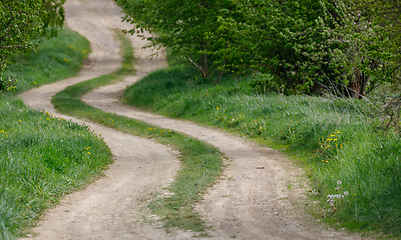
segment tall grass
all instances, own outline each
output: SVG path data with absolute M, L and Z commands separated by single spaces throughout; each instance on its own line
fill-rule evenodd
M 16 98 L 14 93 L 8 93 L 0 98 L 0 239 L 14 239 L 13 235 L 20 236 L 40 218 L 44 211 L 58 202 L 61 196 L 81 188 L 90 182 L 102 175 L 102 171 L 112 160 L 111 155 L 108 148 L 99 136 L 94 135 L 88 128 L 62 119 L 57 119 L 50 113 L 34 111 L 25 105 L 21 100 Z M 74 75 L 83 63 L 83 58 L 89 53 L 89 41 L 70 30 L 64 29 L 56 38 L 45 40 L 41 46 L 33 53 L 15 56 L 13 65 L 4 74 L 18 77 L 17 87 L 19 92 L 47 83 L 53 82 Z
M 4 225 L 11 233 L 18 235 L 26 228 L 33 225 L 35 221 L 39 219 L 44 210 L 56 203 L 61 196 L 81 188 L 86 184 L 101 176 L 102 172 L 111 161 L 111 155 L 108 148 L 100 137 L 94 135 L 87 127 L 54 118 L 50 113 L 42 113 L 32 110 L 25 106 L 21 100 L 15 99 L 1 99 L 0 106 L 1 112 L 0 127 L 0 225 Z
M 129 104 L 173 117 L 183 118 L 246 135 L 259 142 L 281 149 L 298 157 L 309 177 L 313 180 L 315 191 L 311 197 L 319 201 L 321 206 L 319 216 L 323 216 L 327 221 L 337 223 L 350 229 L 374 229 L 398 236 L 401 235 L 401 169 L 401 142 L 399 136 L 390 134 L 385 138 L 374 126 L 378 120 L 372 115 L 369 105 L 362 101 L 351 99 L 333 99 L 309 96 L 286 96 L 274 93 L 263 95 L 257 93 L 249 86 L 252 76 L 243 79 L 227 78 L 218 86 L 213 86 L 214 79 L 202 79 L 185 67 L 176 66 L 150 74 L 139 82 L 125 90 L 124 100 Z

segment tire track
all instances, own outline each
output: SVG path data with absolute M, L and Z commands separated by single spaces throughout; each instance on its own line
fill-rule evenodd
M 139 111 L 116 101 L 121 95 L 124 88 L 132 84 L 149 72 L 166 65 L 164 59 L 146 59 L 152 52 L 140 48 L 146 43 L 139 38 L 131 37 L 135 51 L 137 74 L 126 78 L 124 82 L 100 88 L 84 96 L 84 100 L 90 105 L 106 111 L 130 117 L 187 134 L 217 146 L 230 159 L 221 181 L 211 188 L 202 202 L 196 208 L 213 227 L 211 239 L 229 239 L 234 236 L 240 239 L 355 239 L 360 237 L 325 229 L 308 216 L 304 216 L 297 206 L 294 210 L 292 204 L 304 201 L 303 189 L 293 187 L 299 185 L 308 185 L 301 170 L 296 168 L 281 154 L 271 149 L 258 147 L 238 137 L 234 137 L 223 132 L 198 126 L 193 123 L 175 120 Z M 170 150 L 151 141 L 129 136 L 95 124 L 89 123 L 96 132 L 100 132 L 116 157 L 116 161 L 106 173 L 105 177 L 83 191 L 68 196 L 61 205 L 50 211 L 45 221 L 33 231 L 40 233 L 38 239 L 188 239 L 192 234 L 179 231 L 168 235 L 162 230 L 139 222 L 141 200 L 148 196 L 153 189 L 169 183 L 179 166 Z M 78 76 L 64 81 L 34 89 L 20 96 L 33 107 L 55 112 L 50 100 L 53 95 L 68 86 L 115 71 L 121 64 L 118 44 L 112 39 L 112 28 L 128 29 L 132 26 L 120 22 L 121 12 L 112 0 L 68 0 L 65 6 L 68 26 L 88 38 L 92 45 L 92 53 L 89 57 L 90 62 Z M 289 192 L 285 187 L 290 182 L 294 189 Z M 82 123 L 82 121 L 66 116 L 61 116 Z M 127 179 L 114 180 L 127 175 Z

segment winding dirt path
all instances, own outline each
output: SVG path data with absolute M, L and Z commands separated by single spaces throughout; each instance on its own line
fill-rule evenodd
M 259 147 L 241 138 L 232 136 L 223 132 L 198 126 L 194 123 L 175 120 L 140 111 L 124 105 L 117 101 L 125 87 L 133 83 L 152 70 L 166 66 L 164 58 L 152 59 L 146 57 L 153 52 L 140 48 L 146 43 L 137 37 L 131 36 L 132 43 L 135 48 L 137 74 L 126 78 L 123 82 L 101 88 L 85 95 L 83 99 L 89 104 L 102 110 L 134 118 L 190 135 L 217 146 L 228 158 L 229 167 L 224 171 L 222 180 L 212 187 L 196 209 L 214 227 L 210 231 L 211 239 L 229 239 L 233 237 L 240 239 L 354 239 L 359 238 L 341 232 L 325 229 L 314 220 L 301 212 L 298 204 L 305 204 L 305 197 L 303 193 L 308 183 L 301 170 L 291 165 L 288 160 L 275 150 Z M 115 157 L 115 161 L 105 173 L 106 176 L 84 190 L 67 196 L 60 205 L 49 211 L 44 221 L 34 230 L 38 235 L 34 239 L 189 239 L 193 235 L 189 232 L 175 231 L 169 234 L 153 225 L 142 224 L 140 217 L 144 214 L 140 210 L 144 199 L 148 198 L 152 192 L 170 183 L 180 164 L 173 151 L 150 140 L 137 138 L 96 124 L 85 122 L 96 132 L 101 132 L 106 142 L 110 146 Z M 34 89 L 21 95 L 24 100 L 34 108 L 56 113 L 50 102 L 51 96 L 68 86 L 115 71 L 120 66 L 119 45 L 112 37 L 112 29 L 130 29 L 130 25 L 121 22 L 122 13 L 113 0 L 67 0 L 65 7 L 68 26 L 90 40 L 92 48 L 88 63 L 77 77 Z M 58 114 L 81 124 L 81 120 Z M 286 187 L 291 183 L 291 191 Z

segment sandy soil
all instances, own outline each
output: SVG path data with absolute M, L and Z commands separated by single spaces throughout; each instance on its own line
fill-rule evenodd
M 141 48 L 146 42 L 132 35 L 131 40 L 135 50 L 137 75 L 127 77 L 124 81 L 114 85 L 103 87 L 84 96 L 84 101 L 93 106 L 107 111 L 134 118 L 191 135 L 216 146 L 227 156 L 229 167 L 224 171 L 222 179 L 210 190 L 196 209 L 212 227 L 210 239 L 230 239 L 234 237 L 241 239 L 358 239 L 358 236 L 327 229 L 302 212 L 302 207 L 306 202 L 305 192 L 309 185 L 301 170 L 295 167 L 281 154 L 274 150 L 257 146 L 241 138 L 230 135 L 223 132 L 198 126 L 194 123 L 175 120 L 139 111 L 124 105 L 117 101 L 125 87 L 132 84 L 150 71 L 166 66 L 164 57 L 153 59 L 146 58 L 153 52 Z M 96 133 L 101 133 L 115 157 L 115 161 L 105 173 L 106 176 L 84 190 L 67 196 L 58 206 L 48 212 L 44 220 L 34 230 L 33 239 L 190 239 L 193 233 L 178 230 L 168 234 L 156 225 L 149 225 L 142 222 L 144 199 L 150 198 L 151 193 L 170 183 L 179 167 L 179 162 L 174 151 L 150 140 L 137 138 L 96 124 L 86 122 Z M 115 71 L 120 66 L 119 45 L 112 37 L 112 29 L 129 29 L 130 25 L 121 22 L 122 13 L 113 0 L 67 0 L 65 7 L 68 26 L 90 40 L 92 49 L 88 63 L 77 77 L 34 89 L 21 95 L 24 100 L 34 108 L 56 113 L 50 102 L 52 96 L 67 86 Z M 80 123 L 85 121 L 58 114 L 56 114 Z M 287 187 L 291 183 L 291 190 Z

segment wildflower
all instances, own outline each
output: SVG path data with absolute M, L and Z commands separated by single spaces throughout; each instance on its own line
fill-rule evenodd
M 334 139 L 334 141 L 337 141 L 337 139 Z
M 353 196 L 356 196 L 356 194 L 353 194 Z
M 342 181 L 341 183 L 341 180 L 338 180 L 337 183 L 339 185 L 341 185 Z
M 92 153 L 88 152 L 89 155 L 92 155 L 90 154 Z
M 340 194 L 336 194 L 336 196 L 335 197 L 339 199 L 340 197 L 341 199 L 341 195 Z
M 344 195 L 347 196 L 348 195 L 348 191 L 344 191 Z

